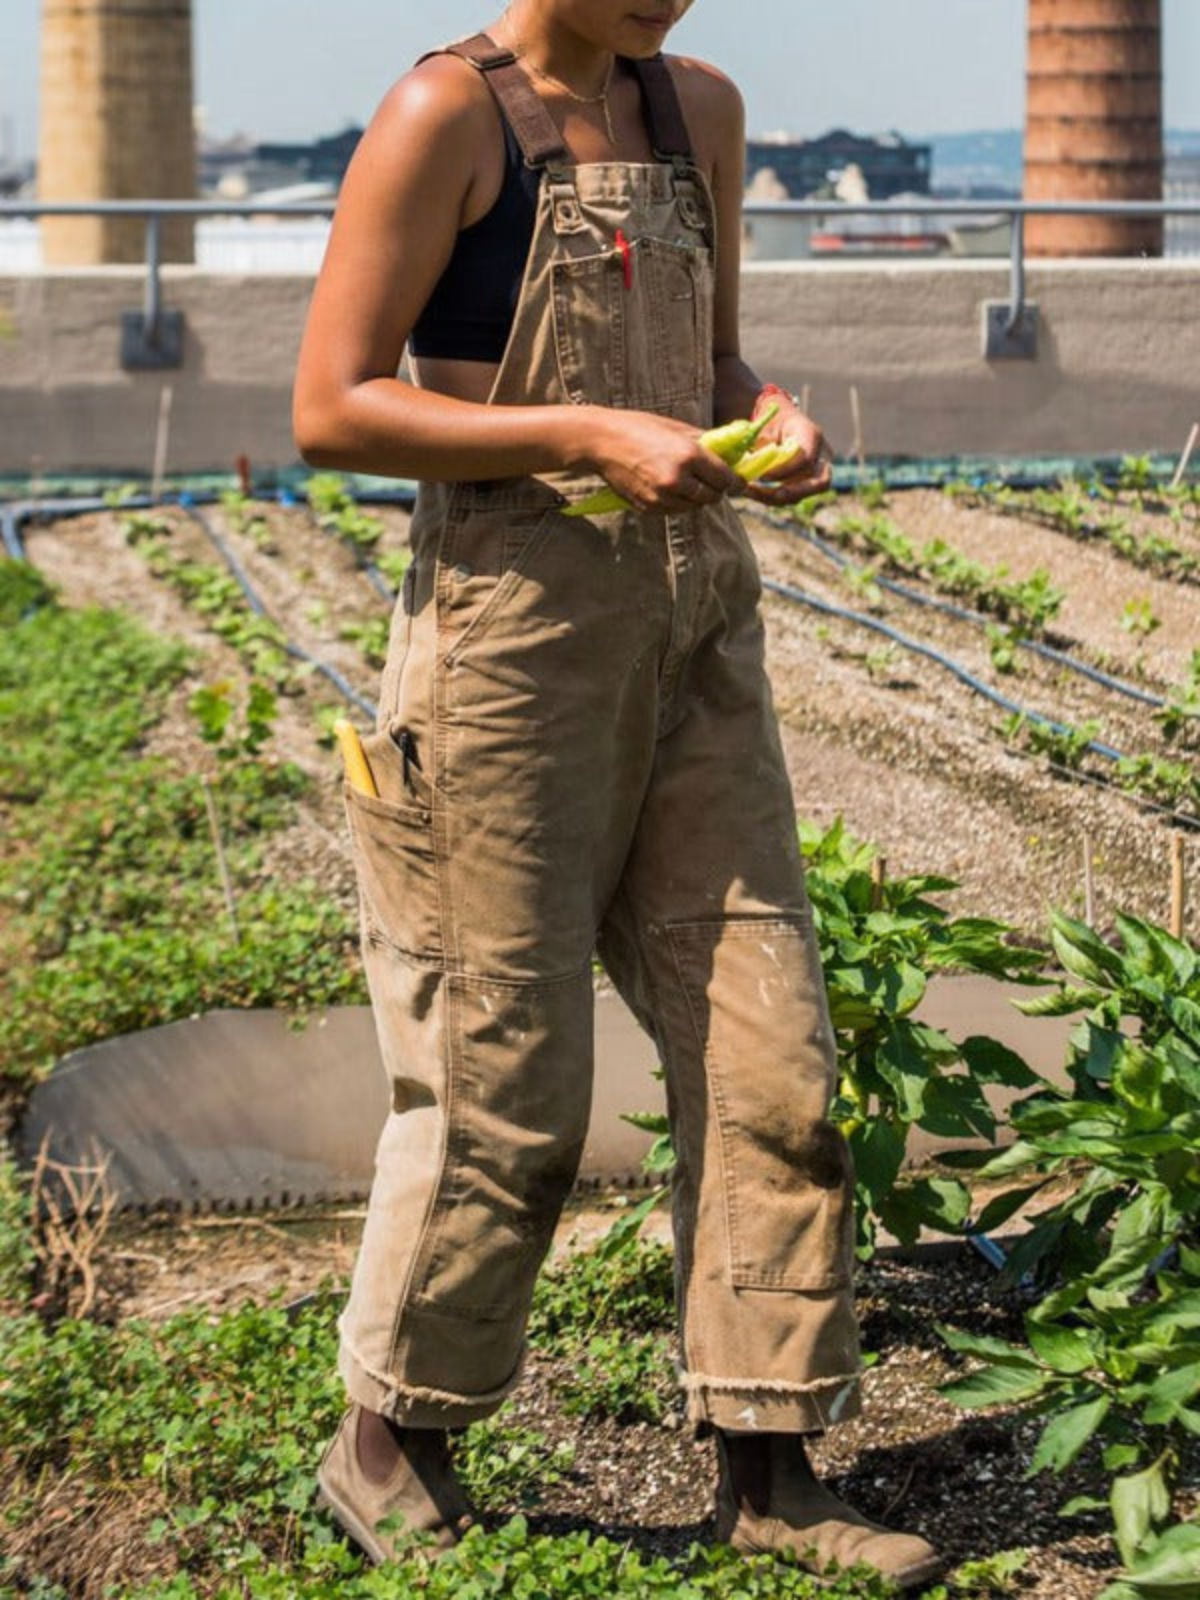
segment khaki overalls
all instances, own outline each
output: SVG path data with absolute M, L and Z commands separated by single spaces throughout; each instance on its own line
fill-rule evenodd
M 743 527 L 727 501 L 683 515 L 619 513 L 591 520 L 562 517 L 560 491 L 596 488 L 597 482 L 532 479 L 422 485 L 412 525 L 413 565 L 395 613 L 376 731 L 364 740 L 381 797 L 344 791 L 361 893 L 363 956 L 392 1097 L 342 1336 L 341 1369 L 353 1400 L 411 1426 L 456 1427 L 495 1411 L 518 1380 L 530 1294 L 584 1146 L 592 1079 L 593 951 L 660 1048 L 678 1164 L 672 1195 L 688 1414 L 733 1430 L 814 1430 L 857 1413 L 859 1357 L 851 1291 L 851 1179 L 845 1143 L 826 1118 L 836 1062 L 791 799 L 764 667 L 757 566 Z M 481 36 L 456 49 L 484 70 L 530 161 L 543 169 L 536 227 L 512 334 L 490 401 L 499 404 L 592 404 L 651 410 L 708 426 L 712 399 L 713 208 L 662 61 L 638 65 L 656 163 L 568 165 L 558 131 L 512 57 Z

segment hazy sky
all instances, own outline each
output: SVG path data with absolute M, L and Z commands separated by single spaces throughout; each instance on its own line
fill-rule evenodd
M 746 96 L 751 134 L 784 129 L 807 136 L 840 124 L 866 133 L 892 128 L 911 134 L 1018 126 L 1022 120 L 1025 0 L 700 0 L 672 36 L 671 48 L 710 58 L 734 75 Z M 304 138 L 366 120 L 386 88 L 424 49 L 482 26 L 500 11 L 476 0 L 242 0 L 193 0 L 196 34 L 196 94 L 210 132 L 221 137 L 241 130 L 266 138 Z M 35 149 L 39 0 L 0 0 L 0 152 L 28 157 Z M 1166 120 L 1171 127 L 1200 128 L 1200 0 L 1163 0 L 1166 58 Z

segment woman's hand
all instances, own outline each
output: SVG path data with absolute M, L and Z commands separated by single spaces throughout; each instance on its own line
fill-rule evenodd
M 774 385 L 766 385 L 759 395 L 751 417 L 756 417 L 768 404 L 777 403 L 779 410 L 760 436 L 759 443 L 781 442 L 786 439 L 798 441 L 799 448 L 794 456 L 772 472 L 770 480 L 746 485 L 745 491 L 749 497 L 767 505 L 789 505 L 828 490 L 832 482 L 832 454 L 819 426 L 801 410 L 791 395 Z
M 742 481 L 727 463 L 699 443 L 701 430 L 684 422 L 646 412 L 596 408 L 587 463 L 636 509 L 672 513 L 686 512 L 715 502 L 723 496 L 745 488 Z

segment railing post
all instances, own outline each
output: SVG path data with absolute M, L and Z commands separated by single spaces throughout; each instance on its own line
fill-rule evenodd
M 1021 320 L 1024 311 L 1025 289 L 1025 271 L 1024 248 L 1025 216 L 1024 212 L 1014 212 L 1011 217 L 1010 270 L 1010 315 L 1004 331 L 1007 338 L 1013 334 Z
M 158 212 L 147 213 L 146 224 L 146 276 L 144 302 L 144 336 L 148 345 L 156 345 L 158 338 L 161 309 L 161 282 L 160 275 L 162 248 L 162 218 Z
M 1025 211 L 1014 207 L 1009 211 L 1010 225 L 1009 301 L 987 301 L 983 303 L 983 340 L 985 357 L 989 360 L 1021 359 L 1032 360 L 1037 356 L 1037 307 L 1026 303 L 1024 240 Z
M 123 312 L 121 322 L 121 364 L 124 370 L 146 370 L 177 369 L 183 365 L 183 341 L 184 321 L 182 312 L 164 310 L 162 303 L 161 268 L 162 262 L 162 213 L 155 211 L 146 211 L 146 230 L 145 279 L 142 310 Z

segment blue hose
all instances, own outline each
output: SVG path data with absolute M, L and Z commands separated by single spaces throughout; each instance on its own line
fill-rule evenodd
M 0 507 L 0 539 L 8 556 L 15 560 L 26 560 L 25 550 L 20 536 L 18 512 L 14 506 L 4 505 Z

